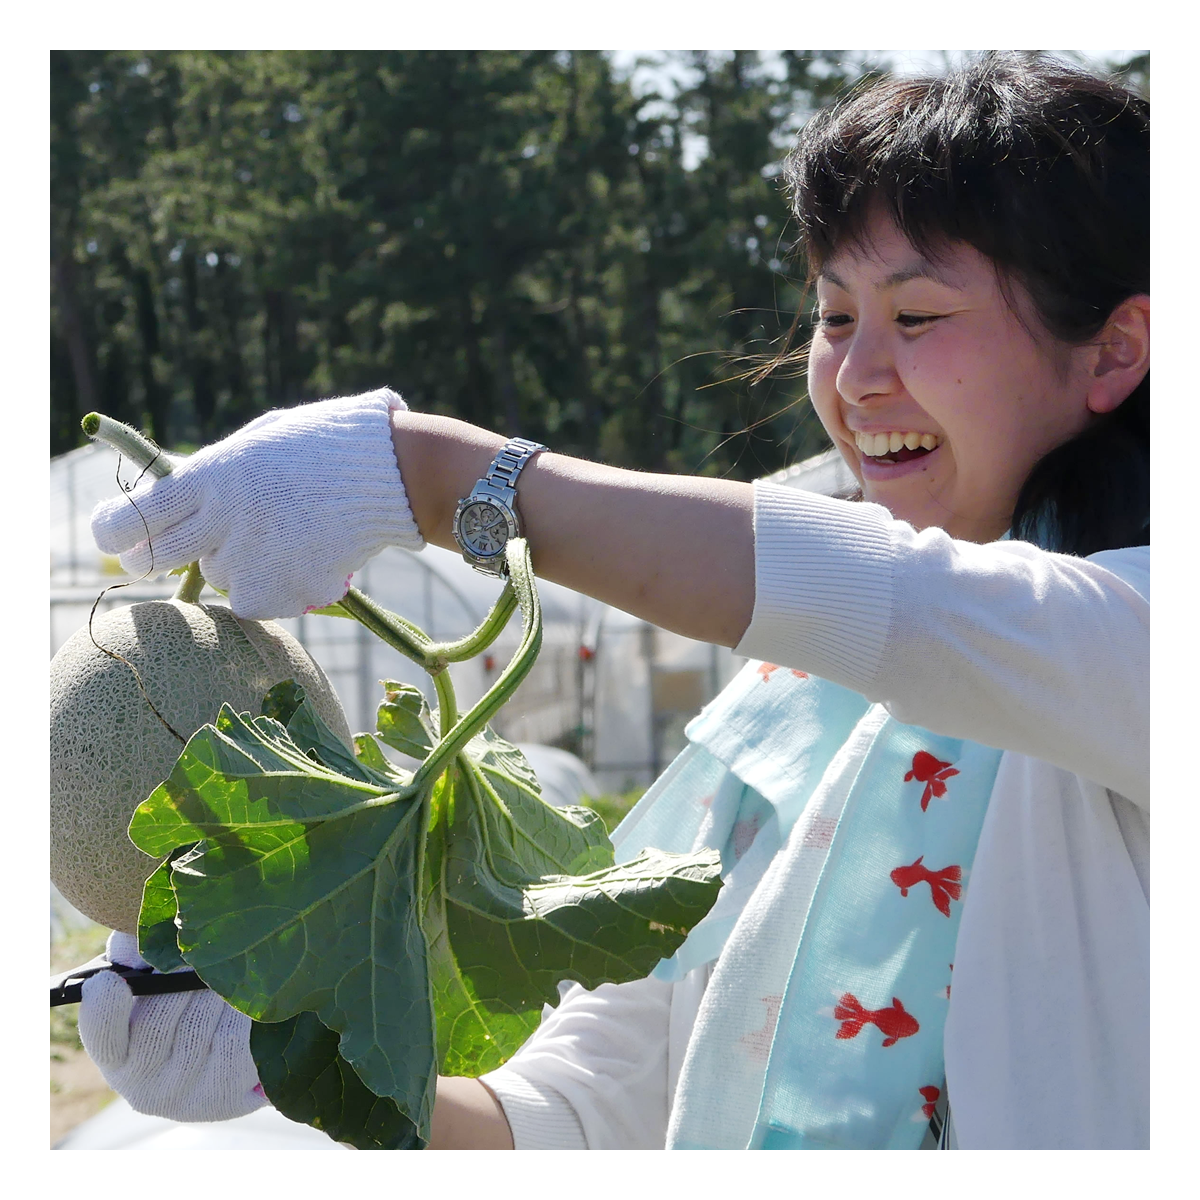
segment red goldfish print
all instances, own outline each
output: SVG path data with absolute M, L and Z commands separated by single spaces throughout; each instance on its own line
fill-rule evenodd
M 739 1040 L 747 1045 L 750 1057 L 764 1063 L 768 1060 L 782 1000 L 782 995 L 760 997 L 766 1009 L 763 1027 L 743 1036 Z
M 750 820 L 737 822 L 734 826 L 732 832 L 732 840 L 735 860 L 739 860 L 751 846 L 759 830 L 760 820 L 759 814 L 756 813 Z
M 961 882 L 962 874 L 960 866 L 951 865 L 936 871 L 923 867 L 923 854 L 913 864 L 896 868 L 890 874 L 890 878 L 899 888 L 902 896 L 907 897 L 909 889 L 923 882 L 929 884 L 934 905 L 945 916 L 950 917 L 950 900 L 961 900 L 962 889 Z
M 926 1119 L 932 1119 L 937 1103 L 940 1098 L 940 1088 L 930 1085 L 919 1088 L 919 1091 L 925 1101 L 922 1107 L 922 1113 Z
M 942 761 L 925 751 L 919 751 L 914 754 L 911 770 L 904 775 L 904 782 L 915 780 L 926 783 L 921 802 L 922 812 L 926 811 L 931 798 L 944 796 L 947 790 L 945 780 L 959 773 L 950 763 Z
M 834 1018 L 843 1022 L 836 1034 L 837 1039 L 855 1038 L 866 1024 L 875 1024 L 885 1036 L 882 1047 L 893 1046 L 899 1039 L 915 1035 L 919 1030 L 919 1025 L 915 1018 L 905 1010 L 900 1000 L 894 997 L 891 1006 L 872 1011 L 864 1008 L 854 995 L 845 992 L 834 1009 Z
M 838 822 L 836 818 L 815 816 L 810 821 L 802 836 L 802 845 L 820 848 L 828 847 L 831 843 L 837 827 Z
M 776 664 L 764 662 L 757 668 L 757 673 L 761 675 L 764 682 L 768 682 L 772 673 L 781 668 Z M 808 674 L 799 670 L 791 669 L 791 674 L 796 677 L 805 679 L 809 678 Z

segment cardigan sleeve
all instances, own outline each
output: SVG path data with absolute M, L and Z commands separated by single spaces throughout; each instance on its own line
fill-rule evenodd
M 558 1007 L 547 1010 L 536 1032 L 503 1067 L 480 1078 L 504 1108 L 517 1149 L 662 1149 L 665 1144 L 669 1105 L 669 1049 L 671 1038 L 671 1004 L 675 985 L 651 978 L 623 984 L 603 984 L 590 992 L 577 984 L 565 985 Z
M 1148 809 L 1149 743 L 1149 548 L 1103 552 L 1086 559 L 1046 552 L 1026 542 L 1004 541 L 983 545 L 953 540 L 940 529 L 915 530 L 877 505 L 836 500 L 804 491 L 759 483 L 755 489 L 755 609 L 736 653 L 815 673 L 885 705 L 898 721 L 1042 759 L 1098 783 Z

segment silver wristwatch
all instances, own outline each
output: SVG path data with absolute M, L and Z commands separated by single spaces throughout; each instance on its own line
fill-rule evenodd
M 483 573 L 504 576 L 507 572 L 505 546 L 509 539 L 520 536 L 522 531 L 515 505 L 516 485 L 519 474 L 533 456 L 548 447 L 522 438 L 512 438 L 497 454 L 484 477 L 477 482 L 469 495 L 459 501 L 454 517 L 453 534 L 467 562 Z

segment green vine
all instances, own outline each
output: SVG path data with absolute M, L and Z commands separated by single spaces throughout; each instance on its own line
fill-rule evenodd
M 464 638 L 450 642 L 435 642 L 414 623 L 384 608 L 354 586 L 341 600 L 321 611 L 325 614 L 351 617 L 389 645 L 422 667 L 432 677 L 439 704 L 439 740 L 416 774 L 414 789 L 440 775 L 466 744 L 502 708 L 531 669 L 541 645 L 540 607 L 527 544 L 523 539 L 513 539 L 506 548 L 509 576 L 505 587 L 478 628 Z M 511 660 L 484 696 L 461 718 L 447 665 L 473 658 L 493 644 L 519 607 L 523 617 L 523 636 Z M 173 461 L 138 430 L 99 413 L 89 413 L 81 422 L 86 435 L 119 451 L 136 465 L 161 478 L 171 473 Z M 174 598 L 196 602 L 204 585 L 198 562 L 189 565 Z

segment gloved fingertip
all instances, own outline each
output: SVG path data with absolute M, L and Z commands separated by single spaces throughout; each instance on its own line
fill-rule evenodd
M 242 1103 L 238 1106 L 240 1110 L 239 1115 L 246 1115 L 270 1104 L 271 1102 L 266 1095 L 261 1083 L 255 1084 L 244 1096 Z
M 84 981 L 78 1017 L 78 1027 L 80 1038 L 89 1056 L 101 1070 L 121 1067 L 128 1057 L 130 1021 L 135 999 L 131 990 L 123 978 L 109 970 L 104 970 Z
M 118 558 L 122 569 L 128 574 L 135 577 L 142 577 L 154 568 L 155 564 L 153 555 L 147 541 L 144 540 L 121 553 Z
M 260 590 L 248 591 L 235 585 L 228 589 L 228 597 L 231 608 L 235 615 L 244 620 L 262 621 L 295 618 L 304 615 L 305 609 L 302 601 L 284 594 L 272 594 L 264 595 Z
M 102 553 L 117 554 L 129 549 L 136 535 L 132 534 L 127 522 L 120 519 L 119 514 L 122 508 L 128 506 L 128 500 L 117 499 L 101 501 L 92 512 L 90 520 L 90 527 L 93 539 Z
M 304 615 L 317 611 L 339 602 L 345 598 L 350 588 L 353 575 L 351 572 L 337 590 L 337 594 L 326 600 L 317 601 L 307 605 L 303 610 Z
M 140 954 L 137 937 L 131 934 L 115 930 L 109 934 L 106 944 L 106 956 L 110 962 L 133 968 L 143 969 L 151 966 Z

